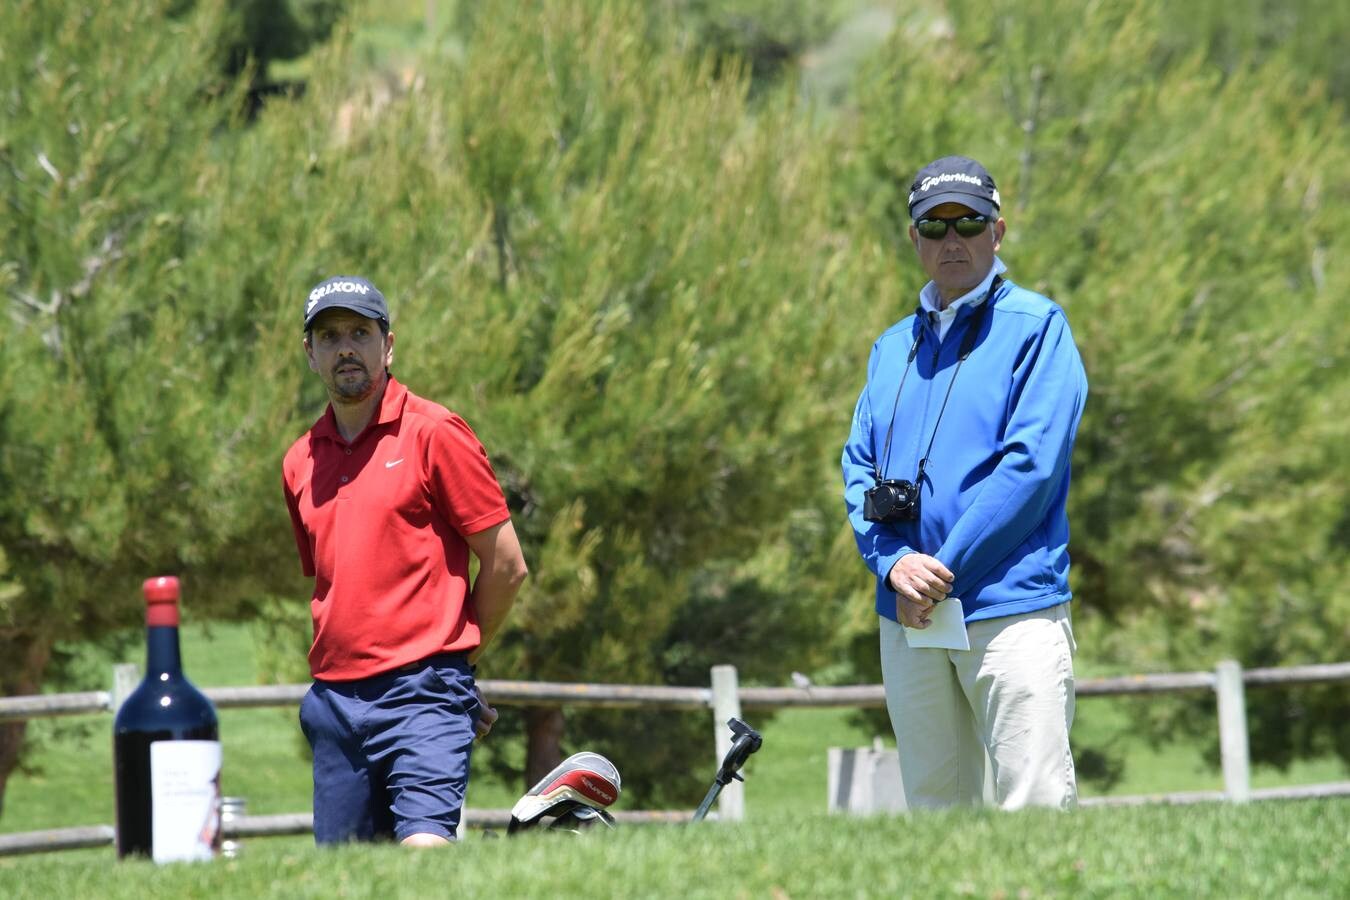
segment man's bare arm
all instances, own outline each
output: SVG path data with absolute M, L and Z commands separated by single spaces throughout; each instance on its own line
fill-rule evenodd
M 514 602 L 515 597 L 528 572 L 521 548 L 512 523 L 508 520 L 498 525 L 464 537 L 480 564 L 479 573 L 473 584 L 470 601 L 473 605 L 482 635 L 481 643 L 469 656 L 470 663 L 476 663 L 486 646 L 501 628 Z

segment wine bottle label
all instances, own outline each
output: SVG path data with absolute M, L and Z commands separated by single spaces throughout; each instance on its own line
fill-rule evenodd
M 154 742 L 150 744 L 152 820 L 152 857 L 156 863 L 212 859 L 220 843 L 221 809 L 220 775 L 222 754 L 219 741 L 184 740 Z

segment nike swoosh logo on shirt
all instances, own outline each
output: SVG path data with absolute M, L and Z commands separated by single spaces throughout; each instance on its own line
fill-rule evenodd
M 388 461 L 384 464 L 386 468 L 392 468 L 398 465 L 404 461 L 403 457 L 392 461 Z

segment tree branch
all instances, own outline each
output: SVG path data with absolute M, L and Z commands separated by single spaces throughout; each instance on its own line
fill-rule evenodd
M 1045 76 L 1045 71 L 1041 65 L 1037 64 L 1031 68 L 1031 88 L 1028 112 L 1021 124 L 1025 139 L 1020 159 L 1020 178 L 1016 207 L 1019 212 L 1024 210 L 1031 195 L 1031 174 L 1034 162 L 1034 142 L 1039 123 Z
M 62 175 L 51 162 L 44 152 L 39 152 L 36 157 L 38 164 L 58 185 L 63 181 Z

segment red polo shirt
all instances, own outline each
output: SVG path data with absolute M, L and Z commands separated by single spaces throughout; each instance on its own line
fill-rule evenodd
M 469 589 L 469 548 L 463 537 L 499 524 L 510 518 L 503 496 L 484 449 L 466 423 L 448 410 L 411 393 L 390 376 L 377 416 L 350 444 L 340 436 L 332 408 L 288 450 L 283 463 L 283 483 L 304 573 L 316 578 L 311 606 L 315 637 L 308 657 L 314 678 L 350 680 L 371 676 L 441 652 L 472 650 L 480 643 L 480 630 L 468 600 Z

